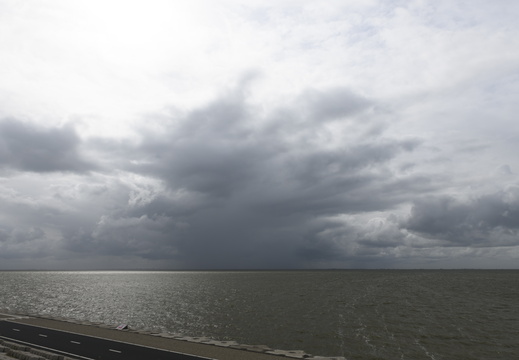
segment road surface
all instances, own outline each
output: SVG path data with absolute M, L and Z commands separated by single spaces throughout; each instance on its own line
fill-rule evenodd
M 0 321 L 0 336 L 6 338 L 40 346 L 85 359 L 106 360 L 140 360 L 144 359 L 153 360 L 206 360 L 210 358 L 179 353 L 127 343 L 62 331 L 15 322 L 5 321 Z

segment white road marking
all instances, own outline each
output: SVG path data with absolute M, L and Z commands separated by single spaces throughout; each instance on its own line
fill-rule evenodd
M 69 341 L 72 343 L 77 344 L 82 344 L 80 342 L 74 341 Z
M 47 335 L 43 334 L 37 334 L 41 337 L 49 337 Z
M 68 354 L 75 357 L 86 360 L 96 360 L 91 358 L 86 357 L 76 354 L 70 353 L 60 350 L 59 351 L 64 354 Z M 16 341 L 30 346 L 32 344 L 16 339 L 7 337 L 0 335 L 0 338 L 7 339 L 12 341 Z M 186 353 L 173 351 L 163 350 L 169 352 L 176 355 L 180 354 L 183 355 L 189 355 Z M 69 332 L 67 331 L 59 330 L 58 331 L 62 333 L 66 333 L 72 335 L 78 335 L 75 333 Z M 106 340 L 107 339 L 97 336 L 88 336 L 89 338 L 100 339 Z M 157 349 L 149 346 L 140 345 L 141 348 L 152 349 L 156 350 Z M 52 328 L 40 326 L 35 326 L 43 329 L 52 330 L 57 330 Z M 119 343 L 130 345 L 135 345 L 128 342 L 119 341 Z M 47 348 L 41 345 L 41 347 L 46 349 L 50 351 L 56 350 L 57 349 Z M 201 357 L 201 359 L 208 360 L 215 360 L 211 358 Z M 70 341 L 73 343 L 80 344 L 79 342 Z M 18 329 L 12 329 L 16 331 L 21 331 Z
M 109 349 L 109 351 L 117 353 L 122 353 L 122 351 L 117 350 L 113 349 Z

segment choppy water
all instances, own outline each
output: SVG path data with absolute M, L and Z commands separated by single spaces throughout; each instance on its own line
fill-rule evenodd
M 519 355 L 519 271 L 416 271 L 408 270 L 396 271 L 374 270 L 366 271 L 218 272 L 0 272 L 0 308 L 22 313 L 34 313 L 110 323 L 126 323 L 133 327 L 139 327 L 251 344 L 262 344 L 281 349 L 301 349 L 314 355 L 343 356 L 349 359 L 514 359 Z

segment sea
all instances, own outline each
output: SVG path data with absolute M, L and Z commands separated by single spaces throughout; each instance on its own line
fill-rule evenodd
M 111 271 L 80 272 L 8 271 L 0 272 L 0 308 L 13 313 L 32 314 L 114 324 L 127 324 L 131 327 L 191 336 L 203 336 L 219 340 L 233 340 L 243 344 L 266 345 L 274 349 L 301 350 L 313 355 L 328 356 L 342 356 L 349 360 L 400 359 L 421 360 L 462 359 L 519 359 L 519 270 L 325 270 L 319 271 L 166 271 L 115 272 Z

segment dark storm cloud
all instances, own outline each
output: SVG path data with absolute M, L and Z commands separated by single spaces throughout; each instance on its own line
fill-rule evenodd
M 21 198 L 18 193 L 3 192 L 4 212 L 13 215 L 2 223 L 1 250 L 12 258 L 25 254 L 26 258 L 53 256 L 64 259 L 105 257 L 137 260 L 178 268 L 247 268 L 344 267 L 387 267 L 418 252 L 438 248 L 504 246 L 517 244 L 519 229 L 519 189 L 511 187 L 506 191 L 462 201 L 453 197 L 435 196 L 449 178 L 443 174 L 421 173 L 421 164 L 413 158 L 417 150 L 424 151 L 418 139 L 390 137 L 383 107 L 346 89 L 310 90 L 268 113 L 249 100 L 246 81 L 242 83 L 207 105 L 187 112 L 173 111 L 168 115 L 148 116 L 147 126 L 139 128 L 139 140 L 90 139 L 82 144 L 72 128 L 41 128 L 11 121 L 1 123 L 4 166 L 18 170 L 47 172 L 58 171 L 77 180 L 77 175 L 64 173 L 92 168 L 81 159 L 79 150 L 82 145 L 98 155 L 98 173 L 82 173 L 80 183 L 63 182 L 46 188 L 45 205 L 33 198 Z M 24 218 L 35 229 L 22 232 L 5 224 Z M 15 150 L 23 151 L 22 142 L 34 144 L 26 154 L 14 156 Z M 513 182 L 513 171 L 505 165 L 499 172 Z M 410 214 L 391 215 L 414 202 Z M 32 153 L 43 164 L 37 165 L 31 157 Z
M 148 258 L 170 258 L 189 267 L 297 267 L 313 261 L 344 259 L 343 243 L 347 240 L 348 228 L 325 218 L 332 216 L 390 209 L 406 200 L 409 195 L 404 188 L 419 192 L 424 187 L 422 179 L 410 176 L 397 178 L 389 167 L 393 160 L 419 146 L 415 139 L 397 139 L 384 136 L 383 131 L 375 135 L 370 129 L 383 126 L 380 114 L 357 120 L 373 109 L 374 103 L 342 88 L 323 91 L 308 91 L 283 107 L 266 114 L 248 101 L 246 85 L 242 84 L 206 106 L 187 113 L 153 120 L 155 125 L 141 129 L 141 141 L 135 144 L 97 144 L 113 154 L 126 156 L 121 163 L 127 171 L 162 180 L 167 187 L 162 193 L 151 196 L 149 200 L 124 209 L 104 218 L 86 233 L 69 235 L 69 250 L 105 254 L 130 254 Z M 348 123 L 347 129 L 327 127 L 330 122 Z
M 15 119 L 2 119 L 0 123 L 0 167 L 22 171 L 39 172 L 55 172 L 59 171 L 70 172 L 84 172 L 92 169 L 93 165 L 84 160 L 79 153 L 80 140 L 75 131 L 71 126 L 47 128 L 19 121 Z
M 413 252 L 436 248 L 503 246 L 517 243 L 519 191 L 515 189 L 462 201 L 452 197 L 434 196 L 450 178 L 442 174 L 421 174 L 421 164 L 408 155 L 423 148 L 420 140 L 388 136 L 384 107 L 345 89 L 310 90 L 267 113 L 248 98 L 247 82 L 243 83 L 208 104 L 184 113 L 174 110 L 168 115 L 149 116 L 147 126 L 139 128 L 140 139 L 135 141 L 91 139 L 85 144 L 98 153 L 104 169 L 111 169 L 86 188 L 79 186 L 55 192 L 53 199 L 69 204 L 85 198 L 84 212 L 68 213 L 57 209 L 46 221 L 62 227 L 62 256 L 111 256 L 146 260 L 178 268 L 283 268 L 322 266 L 389 267 L 400 258 L 412 258 Z M 414 201 L 413 210 L 408 214 L 390 215 Z M 109 174 L 117 177 L 111 184 L 102 179 Z M 508 167 L 503 173 L 512 176 Z
M 506 246 L 519 244 L 519 188 L 513 186 L 505 191 L 482 196 L 463 201 L 450 196 L 433 197 L 420 200 L 414 204 L 410 217 L 401 225 L 406 229 L 425 237 L 442 240 L 453 246 Z
M 313 90 L 309 90 L 303 93 L 298 100 L 298 102 L 305 115 L 316 121 L 327 121 L 341 119 L 353 115 L 362 111 L 375 104 L 371 101 L 354 93 L 350 89 L 344 88 L 335 88 L 323 91 Z
M 324 128 L 321 122 L 331 117 L 345 121 L 352 121 L 349 117 L 369 108 L 372 103 L 344 89 L 319 92 L 317 101 L 313 99 L 305 104 L 307 111 L 315 115 L 308 121 L 298 107 L 302 99 L 309 95 L 299 97 L 295 103 L 281 111 L 276 111 L 264 118 L 255 114 L 256 109 L 247 103 L 241 88 L 203 108 L 196 110 L 179 119 L 172 121 L 162 134 L 147 134 L 135 154 L 147 156 L 129 170 L 148 174 L 153 173 L 167 181 L 170 186 L 204 194 L 212 198 L 240 196 L 245 192 L 252 196 L 248 200 L 261 204 L 285 197 L 310 201 L 338 196 L 355 189 L 360 189 L 387 176 L 374 169 L 382 169 L 384 165 L 403 152 L 411 151 L 419 144 L 414 140 L 388 139 L 376 136 L 353 137 L 349 134 L 341 140 L 341 133 L 334 134 L 334 130 Z M 354 125 L 352 132 L 370 127 L 373 122 L 365 121 Z M 328 143 L 334 137 L 339 137 L 338 144 L 330 147 Z M 337 103 L 326 113 L 325 104 Z M 267 199 L 271 195 L 276 199 Z
M 14 228 L 10 226 L 0 226 L 0 258 L 8 259 L 28 257 L 39 257 L 48 255 L 51 250 L 45 238 L 44 232 L 38 227 L 29 227 L 25 229 Z
M 105 216 L 97 223 L 95 227 L 89 231 L 75 231 L 67 233 L 67 239 L 66 250 L 84 254 L 108 255 L 125 256 L 131 255 L 147 259 L 174 259 L 176 251 L 172 240 L 173 230 L 171 218 L 149 218 L 145 215 L 138 218 L 127 217 L 123 218 L 119 217 L 111 217 Z

